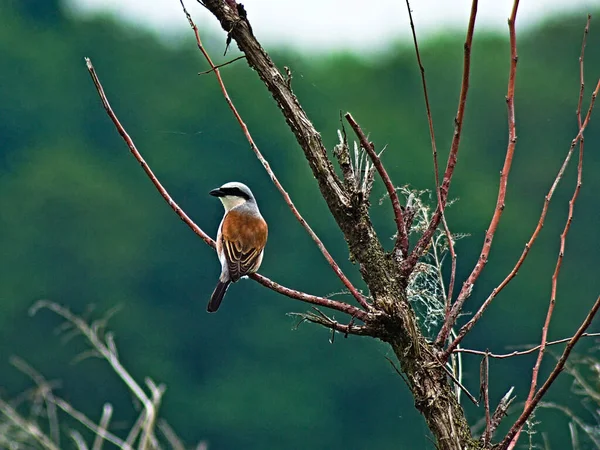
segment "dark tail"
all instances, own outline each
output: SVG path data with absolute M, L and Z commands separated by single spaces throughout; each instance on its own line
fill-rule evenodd
M 211 296 L 211 298 L 207 306 L 207 311 L 212 313 L 217 311 L 229 286 L 231 282 L 230 280 L 223 282 L 220 279 L 217 285 Z

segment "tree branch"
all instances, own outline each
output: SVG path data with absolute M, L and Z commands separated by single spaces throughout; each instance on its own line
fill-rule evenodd
M 441 201 L 436 210 L 427 229 L 420 238 L 407 259 L 403 262 L 402 267 L 404 276 L 408 276 L 412 271 L 418 260 L 422 256 L 438 226 L 447 202 L 448 194 L 453 175 L 457 162 L 459 148 L 469 87 L 471 58 L 471 51 L 478 5 L 478 0 L 473 0 L 472 3 L 468 28 L 464 46 L 463 72 L 457 113 L 455 119 L 455 129 L 442 184 L 440 188 L 440 197 Z
M 451 258 L 451 273 L 446 296 L 446 320 L 450 312 L 450 309 L 456 275 L 456 268 L 457 258 L 454 247 L 454 240 L 448 226 L 444 212 L 445 206 L 442 200 L 440 187 L 437 148 L 433 123 L 425 74 L 425 69 L 421 60 L 420 52 L 409 0 L 406 0 L 406 2 L 417 61 L 420 71 L 428 124 L 432 149 L 432 152 L 436 190 L 436 195 L 442 222 L 448 243 L 448 247 Z
M 584 334 L 591 323 L 597 312 L 600 307 L 600 297 L 598 297 L 595 303 L 573 337 L 569 341 L 557 363 L 545 382 L 533 397 L 517 420 L 512 426 L 503 440 L 496 448 L 498 450 L 503 450 L 513 443 L 513 439 L 521 429 L 535 408 L 563 369 L 570 354 L 574 346 Z
M 494 236 L 504 210 L 508 178 L 512 162 L 517 139 L 516 134 L 514 99 L 516 73 L 518 57 L 517 52 L 516 31 L 515 24 L 520 0 L 514 0 L 511 15 L 508 22 L 510 42 L 510 67 L 506 100 L 508 117 L 508 144 L 503 167 L 500 176 L 499 188 L 496 205 L 490 224 L 486 232 L 484 242 L 480 256 L 473 270 L 463 286 L 436 340 L 437 345 L 442 345 L 447 339 L 450 330 L 454 325 L 464 303 L 471 293 L 474 285 L 487 263 Z
M 368 310 L 369 306 L 365 298 L 352 284 L 335 261 L 322 242 L 298 211 L 287 192 L 281 184 L 275 174 L 255 143 L 251 135 L 247 126 L 230 98 L 219 71 L 218 67 L 214 65 L 208 53 L 204 47 L 201 40 L 198 29 L 184 5 L 183 0 L 179 0 L 189 24 L 194 32 L 198 48 L 214 72 L 221 90 L 226 102 L 234 115 L 253 151 L 265 169 L 274 184 L 283 197 L 286 203 L 296 218 L 316 244 L 319 249 L 335 273 L 345 286 L 364 309 Z
M 184 222 L 199 236 L 203 239 L 205 243 L 215 249 L 215 243 L 181 208 L 172 198 L 157 178 L 136 147 L 133 141 L 118 119 L 109 102 L 90 59 L 85 57 L 87 67 L 102 102 L 103 106 L 116 128 L 118 132 L 123 138 L 133 156 L 140 164 L 150 179 L 167 203 Z M 352 311 L 351 315 L 362 319 L 367 316 L 359 309 L 345 303 L 326 299 L 319 297 L 310 295 L 284 287 L 258 274 L 253 274 L 252 278 L 275 291 L 293 299 L 328 307 L 343 312 Z
M 480 319 L 485 311 L 494 299 L 512 280 L 515 277 L 537 238 L 543 226 L 551 198 L 559 182 L 562 178 L 564 172 L 574 150 L 584 131 L 588 126 L 597 96 L 600 91 L 600 78 L 592 95 L 586 116 L 578 133 L 571 143 L 567 155 L 549 191 L 544 200 L 544 204 L 540 218 L 536 227 L 530 239 L 526 244 L 524 249 L 519 259 L 514 267 L 504 280 L 492 292 L 474 315 L 459 331 L 457 336 L 447 348 L 444 355 L 447 358 L 450 353 L 454 351 L 466 335 Z M 580 156 L 580 164 L 582 163 L 581 154 Z M 578 176 L 580 176 L 579 171 L 578 167 Z

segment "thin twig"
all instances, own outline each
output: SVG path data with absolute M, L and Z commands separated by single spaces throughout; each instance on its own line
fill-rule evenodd
M 115 435 L 102 428 L 97 425 L 83 413 L 77 410 L 70 404 L 64 400 L 58 397 L 54 397 L 54 401 L 59 408 L 79 422 L 98 436 L 107 441 L 124 450 L 134 450 L 131 446 Z
M 152 432 L 147 428 L 153 425 L 152 420 L 156 415 L 156 408 L 154 402 L 140 386 L 124 367 L 118 358 L 85 321 L 67 309 L 55 303 L 42 300 L 37 302 L 30 310 L 30 314 L 33 315 L 42 308 L 47 308 L 63 318 L 69 322 L 83 334 L 94 349 L 107 361 L 114 371 L 121 379 L 135 396 L 142 404 L 146 412 L 146 419 L 145 430 L 148 435 Z M 61 404 L 57 401 L 57 405 L 62 408 Z M 94 424 L 94 428 L 99 428 Z
M 453 138 L 443 179 L 440 189 L 440 196 L 441 202 L 438 206 L 431 220 L 427 229 L 420 238 L 409 256 L 402 264 L 402 269 L 406 278 L 413 271 L 417 262 L 427 248 L 440 221 L 447 201 L 449 189 L 457 162 L 459 148 L 469 87 L 471 59 L 471 52 L 476 18 L 478 5 L 478 0 L 473 0 L 472 3 L 468 27 L 464 47 L 463 70 L 457 113 L 454 121 L 455 125 Z
M 449 252 L 451 257 L 451 272 L 450 279 L 446 296 L 446 318 L 450 311 L 451 301 L 455 282 L 457 258 L 454 247 L 454 241 L 446 220 L 445 213 L 445 206 L 442 201 L 440 188 L 438 158 L 434 128 L 429 99 L 424 66 L 422 62 L 413 18 L 409 0 L 406 0 L 407 7 L 417 61 L 420 71 L 423 91 L 430 136 L 434 169 L 434 173 L 438 206 L 440 209 L 442 222 L 448 243 Z
M 489 398 L 489 358 L 487 352 L 482 359 L 480 367 L 480 387 L 482 398 L 484 404 L 486 425 L 483 435 L 481 440 L 484 447 L 486 447 L 490 440 L 491 422 Z
M 453 350 L 453 353 L 464 353 L 483 356 L 486 355 L 491 358 L 500 359 L 504 359 L 516 356 L 521 356 L 533 353 L 540 349 L 541 344 L 534 347 L 521 351 L 515 351 L 511 353 L 502 354 L 488 353 L 490 352 L 463 348 L 458 348 Z M 550 346 L 568 342 L 573 338 L 571 337 L 549 342 L 546 343 L 546 346 Z M 600 333 L 584 333 L 581 337 L 599 337 Z
M 557 363 L 545 382 L 526 406 L 520 416 L 510 429 L 506 436 L 498 447 L 498 450 L 503 450 L 507 448 L 509 444 L 513 444 L 513 439 L 521 429 L 535 408 L 563 369 L 570 354 L 573 348 L 586 331 L 600 307 L 600 297 L 598 297 L 595 303 L 589 312 L 576 333 L 569 341 Z
M 592 95 L 586 116 L 576 136 L 571 142 L 569 150 L 565 159 L 549 191 L 544 200 L 544 204 L 540 218 L 536 227 L 530 239 L 527 243 L 520 257 L 515 266 L 507 276 L 493 291 L 474 315 L 460 330 L 456 338 L 447 348 L 445 352 L 446 356 L 455 351 L 456 347 L 477 322 L 479 321 L 485 311 L 498 294 L 508 285 L 517 274 L 525 259 L 543 227 L 550 200 L 559 182 L 562 178 L 564 172 L 574 150 L 584 131 L 588 126 L 597 96 L 600 91 L 600 79 Z
M 366 151 L 383 181 L 391 201 L 398 234 L 397 236 L 396 247 L 400 249 L 403 259 L 407 256 L 409 243 L 406 225 L 403 218 L 401 205 L 395 188 L 381 160 L 375 151 L 374 147 L 350 113 L 346 113 L 344 116 L 354 131 L 358 138 L 362 147 Z
M 537 380 L 546 347 L 548 331 L 556 302 L 556 298 L 558 278 L 562 265 L 565 249 L 566 239 L 572 223 L 574 206 L 580 191 L 582 182 L 583 147 L 583 133 L 580 131 L 579 136 L 580 147 L 576 186 L 569 204 L 568 216 L 563 231 L 560 236 L 560 247 L 554 272 L 552 276 L 551 291 L 550 300 L 545 321 L 542 330 L 541 344 L 539 350 L 538 356 L 532 371 L 532 376 L 529 394 L 525 402 L 526 408 L 532 400 L 537 388 Z M 584 84 L 581 80 L 577 114 L 578 125 L 581 131 L 582 124 L 581 117 L 581 106 L 584 88 Z M 588 19 L 582 45 L 582 53 L 580 57 L 580 75 L 583 80 L 583 56 L 589 23 Z M 515 446 L 518 439 L 519 432 L 517 432 L 509 448 L 509 449 Z
M 519 4 L 519 0 L 514 0 L 511 15 L 508 21 L 510 44 L 510 64 L 507 93 L 506 98 L 508 122 L 508 143 L 503 167 L 501 172 L 496 206 L 489 226 L 486 231 L 483 246 L 477 262 L 471 273 L 463 285 L 455 303 L 452 308 L 435 342 L 440 345 L 445 342 L 461 311 L 464 303 L 471 293 L 474 285 L 487 263 L 493 240 L 505 207 L 505 200 L 508 182 L 508 178 L 511 167 L 517 140 L 515 115 L 514 98 L 516 73 L 518 58 L 517 51 L 516 30 L 515 26 Z
M 590 431 L 590 427 L 585 424 L 579 417 L 568 408 L 562 405 L 551 402 L 540 402 L 538 407 L 542 408 L 555 409 L 560 411 L 564 414 L 570 419 L 572 423 L 576 424 L 582 431 L 584 431 L 597 448 L 600 448 L 600 440 L 595 433 Z
M 237 61 L 241 59 L 245 59 L 245 55 L 241 55 L 231 60 L 221 64 L 215 66 L 207 71 L 199 72 L 198 75 L 203 75 L 208 74 L 218 69 Z
M 133 156 L 140 164 L 150 179 L 167 203 L 182 220 L 199 236 L 203 239 L 206 244 L 215 249 L 215 243 L 181 208 L 172 198 L 156 177 L 137 149 L 133 141 L 120 122 L 109 103 L 105 93 L 90 59 L 85 57 L 87 67 L 102 102 L 103 106 L 119 133 L 123 138 Z M 352 315 L 362 320 L 367 317 L 364 311 L 342 302 L 334 301 L 307 294 L 282 286 L 263 276 L 258 274 L 253 274 L 251 278 L 275 291 L 288 297 L 310 303 L 328 307 L 342 312 L 353 311 Z
M 253 139 L 245 123 L 233 103 L 223 82 L 219 69 L 215 66 L 203 45 L 200 37 L 198 29 L 184 5 L 183 0 L 179 0 L 191 28 L 194 32 L 199 49 L 214 72 L 221 90 L 226 102 L 234 115 L 253 151 L 265 169 L 274 184 L 284 199 L 286 203 L 296 218 L 310 236 L 338 277 L 363 308 L 369 311 L 370 307 L 365 298 L 352 284 L 335 261 L 320 239 L 299 212 L 295 206 L 286 190 L 282 186 L 269 164 L 260 151 Z

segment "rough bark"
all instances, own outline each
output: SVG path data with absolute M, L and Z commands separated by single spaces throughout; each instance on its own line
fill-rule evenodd
M 437 443 L 438 449 L 449 450 L 479 449 L 480 445 L 472 436 L 462 408 L 458 403 L 437 355 L 438 350 L 426 342 L 419 330 L 415 315 L 406 298 L 406 283 L 399 266 L 390 253 L 385 252 L 376 234 L 369 216 L 369 201 L 362 192 L 350 188 L 351 184 L 339 179 L 328 156 L 319 134 L 312 124 L 286 80 L 254 36 L 243 6 L 221 0 L 207 0 L 202 3 L 215 15 L 228 35 L 228 41 L 233 39 L 244 54 L 249 65 L 258 75 L 272 95 L 300 146 L 318 183 L 320 190 L 348 245 L 351 259 L 359 265 L 362 276 L 369 289 L 374 302 L 364 322 L 374 336 L 390 344 L 399 362 L 403 373 L 415 399 L 415 406 L 423 415 Z

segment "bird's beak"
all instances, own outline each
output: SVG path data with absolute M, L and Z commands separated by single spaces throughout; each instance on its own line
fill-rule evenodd
M 211 196 L 220 197 L 224 197 L 226 194 L 223 192 L 222 192 L 220 188 L 218 188 L 210 191 L 209 193 Z

